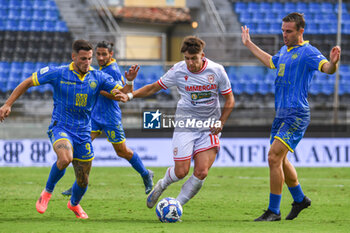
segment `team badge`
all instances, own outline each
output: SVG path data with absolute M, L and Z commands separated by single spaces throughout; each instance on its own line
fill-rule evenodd
M 175 157 L 178 153 L 178 147 L 175 147 L 173 150 L 173 154 Z
M 298 54 L 296 53 L 292 55 L 292 59 L 296 59 L 298 56 Z
M 89 84 L 91 88 L 91 89 L 95 89 L 97 86 L 97 84 L 95 80 L 91 80 L 90 82 L 89 80 Z
M 197 100 L 198 99 L 198 95 L 196 93 L 192 93 L 191 96 L 192 101 L 193 100 Z
M 207 76 L 208 78 L 209 83 L 214 83 L 215 78 L 213 74 Z
M 188 79 L 188 76 L 186 75 L 185 74 L 184 78 L 187 82 Z

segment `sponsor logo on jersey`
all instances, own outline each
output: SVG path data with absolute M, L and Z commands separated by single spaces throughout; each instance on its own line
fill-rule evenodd
M 71 85 L 76 85 L 76 82 L 63 81 L 59 82 L 62 84 Z
M 40 68 L 40 73 L 41 75 L 49 71 L 49 67 L 47 66 L 45 67 L 41 69 Z
M 194 92 L 196 93 L 191 93 L 191 99 L 193 100 L 197 100 L 206 98 L 210 98 L 212 96 L 211 93 L 212 92 Z
M 194 86 L 185 86 L 185 90 L 188 91 L 207 91 L 215 89 L 217 89 L 217 85 L 215 84 L 208 84 L 210 85 Z
M 208 77 L 209 84 L 210 83 L 214 83 L 215 77 L 212 73 L 211 75 L 206 76 Z

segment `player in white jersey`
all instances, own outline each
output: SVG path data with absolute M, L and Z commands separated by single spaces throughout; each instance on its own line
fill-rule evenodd
M 175 166 L 168 168 L 163 179 L 159 180 L 150 194 L 147 199 L 147 205 L 150 209 L 155 205 L 160 196 L 169 185 L 184 178 L 189 173 L 192 157 L 194 161 L 194 171 L 192 175 L 183 185 L 177 199 L 182 205 L 186 204 L 190 199 L 196 195 L 202 186 L 210 168 L 215 160 L 218 151 L 220 146 L 219 139 L 223 126 L 228 118 L 234 106 L 234 98 L 229 80 L 223 66 L 207 59 L 203 51 L 205 42 L 194 36 L 189 36 L 184 39 L 181 50 L 184 56 L 184 60 L 176 64 L 163 76 L 158 81 L 143 87 L 133 92 L 126 95 L 118 92 L 117 97 L 123 101 L 127 101 L 137 97 L 140 98 L 154 94 L 162 89 L 166 89 L 172 86 L 176 86 L 179 92 L 181 97 L 178 103 L 175 118 L 176 125 L 173 137 L 173 153 Z M 224 96 L 225 102 L 222 113 L 221 112 L 219 101 L 219 93 Z

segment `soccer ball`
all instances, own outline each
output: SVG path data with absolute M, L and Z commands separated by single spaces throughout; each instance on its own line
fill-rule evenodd
M 159 201 L 156 207 L 156 213 L 158 217 L 161 222 L 167 222 L 174 223 L 180 221 L 183 211 L 182 207 L 179 201 L 178 202 L 175 198 L 169 197 L 168 197 Z

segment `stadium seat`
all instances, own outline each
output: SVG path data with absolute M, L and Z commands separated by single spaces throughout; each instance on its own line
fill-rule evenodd
M 306 25 L 305 32 L 307 34 L 317 34 L 319 33 L 318 24 L 316 23 L 309 23 Z
M 244 86 L 245 84 L 243 82 L 237 81 L 233 83 L 232 84 L 232 89 L 233 93 L 238 95 L 242 94 L 245 88 Z
M 257 23 L 263 23 L 265 19 L 265 13 L 261 12 L 255 12 L 252 14 L 252 18 L 251 21 Z
M 308 10 L 308 4 L 304 2 L 297 2 L 296 5 L 296 11 L 299 12 L 306 13 Z
M 43 26 L 43 31 L 46 31 L 51 32 L 56 30 L 56 23 L 54 21 L 48 20 L 46 21 L 44 21 Z
M 312 81 L 309 91 L 309 93 L 313 95 L 317 95 L 321 93 L 321 83 L 313 82 Z
M 259 6 L 257 2 L 250 2 L 252 1 L 248 2 L 246 10 L 247 10 L 247 11 L 252 13 L 257 12 L 257 10 Z
M 1 21 L 8 18 L 8 13 L 7 9 L 4 9 L 0 8 L 0 21 Z
M 40 9 L 37 9 L 33 11 L 32 19 L 35 20 L 45 20 L 45 11 Z
M 20 19 L 21 11 L 20 9 L 9 9 L 7 17 L 9 19 L 17 20 Z
M 31 20 L 30 20 L 23 19 L 19 21 L 18 30 L 21 31 L 29 31 L 31 26 Z
M 18 30 L 19 22 L 18 20 L 14 19 L 9 19 L 6 21 L 5 30 L 13 31 L 17 31 Z
M 330 9 L 334 9 L 334 5 L 332 3 L 328 2 L 324 2 L 320 3 L 320 13 L 321 12 L 326 13 L 330 13 Z M 309 11 L 311 11 L 315 8 L 312 8 L 312 3 L 310 3 L 309 6 Z M 336 12 L 332 10 L 331 10 L 331 12 Z M 319 12 L 319 11 L 315 11 L 318 12 Z
M 58 20 L 59 18 L 59 14 L 57 10 L 56 9 L 54 10 L 47 10 L 45 11 L 44 20 L 55 21 L 53 20 Z
M 334 84 L 330 83 L 322 83 L 321 89 L 321 93 L 325 94 L 326 95 L 331 95 L 334 91 Z
M 247 24 L 251 22 L 252 22 L 252 14 L 249 12 L 244 12 L 240 13 L 239 17 L 239 21 L 243 24 Z
M 309 3 L 308 3 L 304 11 L 306 11 L 314 13 L 320 13 L 321 11 L 321 4 L 316 2 L 311 2 Z M 330 12 L 330 8 L 331 10 L 332 8 L 333 7 L 329 8 L 328 7 L 327 12 Z
M 8 9 L 20 9 L 21 7 L 21 1 L 19 0 L 10 0 L 8 3 Z
M 22 9 L 21 12 L 19 19 L 24 20 L 32 20 L 33 12 L 32 10 L 24 9 Z
M 260 12 L 269 13 L 270 13 L 272 5 L 271 3 L 267 2 L 260 2 L 259 4 L 259 8 L 258 8 Z
M 257 83 L 255 82 L 246 82 L 244 86 L 245 87 L 244 89 L 244 93 L 246 93 L 250 95 L 252 95 L 256 93 L 257 93 Z
M 292 2 L 286 2 L 284 5 L 284 9 L 283 7 L 285 14 L 288 14 L 296 11 L 296 4 Z
M 23 10 L 29 10 L 31 11 L 33 7 L 33 5 L 32 0 L 22 0 L 21 3 L 20 8 Z
M 247 8 L 247 4 L 243 2 L 236 2 L 234 6 L 235 12 L 238 13 L 245 12 Z
M 269 33 L 272 34 L 280 34 L 282 32 L 281 27 L 281 23 L 271 23 L 269 29 Z
M 280 13 L 282 8 L 283 10 L 284 8 L 284 4 L 280 2 L 272 2 L 272 12 Z
M 261 81 L 261 82 L 258 83 L 257 93 L 258 92 L 260 94 L 265 95 L 269 93 L 270 93 L 271 89 L 270 85 L 272 84 L 266 83 Z
M 33 31 L 43 31 L 43 22 L 40 20 L 33 20 L 31 23 L 31 25 L 30 30 Z
M 58 21 L 56 21 L 55 31 L 62 32 L 67 32 L 69 31 L 65 22 L 60 20 Z

